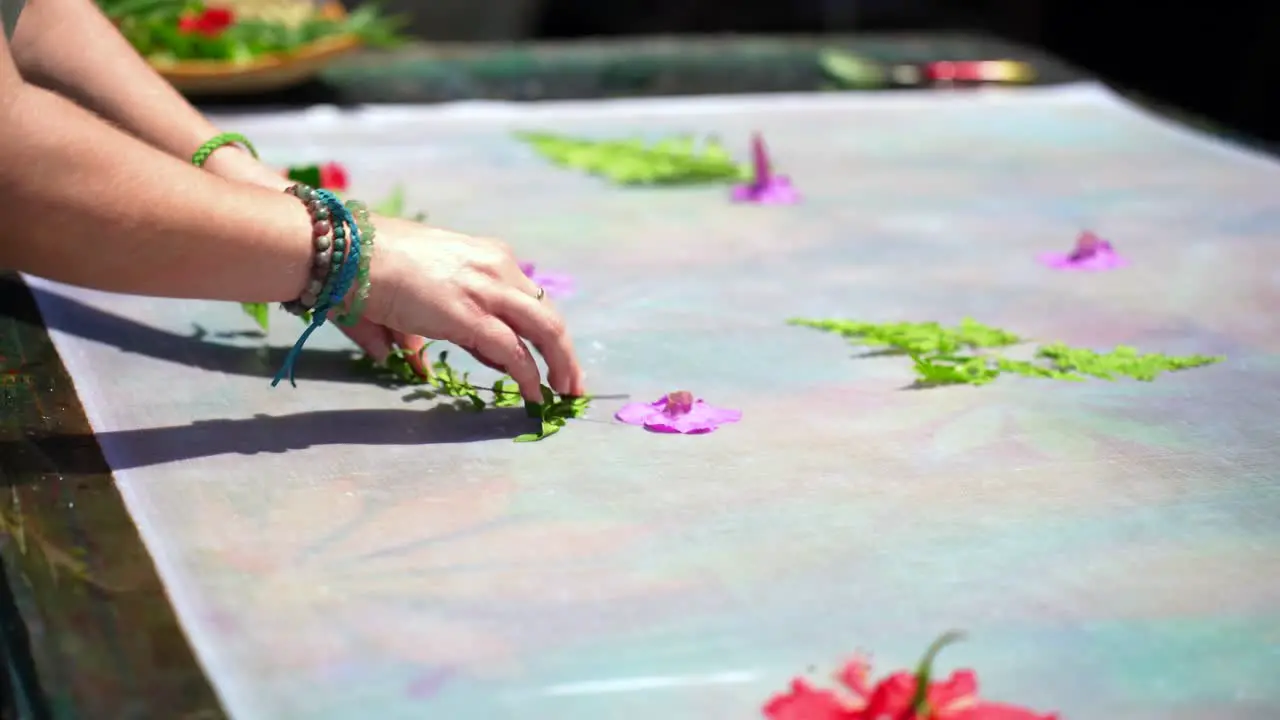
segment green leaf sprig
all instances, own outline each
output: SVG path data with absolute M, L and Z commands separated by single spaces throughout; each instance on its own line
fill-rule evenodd
M 508 376 L 500 377 L 489 387 L 477 386 L 471 382 L 469 373 L 458 371 L 448 363 L 448 350 L 442 350 L 431 364 L 431 376 L 423 377 L 414 369 L 405 351 L 395 351 L 381 366 L 365 355 L 356 361 L 359 369 L 391 385 L 421 387 L 412 397 L 431 399 L 445 397 L 453 399 L 466 409 L 478 412 L 490 407 L 515 407 L 524 402 L 517 386 Z M 590 406 L 591 397 L 559 397 L 550 388 L 542 386 L 543 401 L 539 403 L 525 403 L 526 414 L 540 423 L 537 432 L 523 434 L 515 438 L 515 442 L 533 442 L 545 439 L 563 429 L 568 420 L 583 417 Z M 424 356 L 428 353 L 431 342 L 421 350 Z
M 734 160 L 723 146 L 711 139 L 701 141 L 687 136 L 669 138 L 647 145 L 641 140 L 596 140 L 578 139 L 546 133 L 518 132 L 514 137 L 528 144 L 539 154 L 554 164 L 602 177 L 615 184 L 637 186 L 676 186 L 735 182 L 748 179 L 752 173 L 748 167 Z
M 1123 378 L 1150 382 L 1162 374 L 1215 364 L 1224 360 L 1223 356 L 1192 355 L 1179 357 L 1156 353 L 1141 353 L 1132 347 L 1119 346 L 1108 352 L 1072 348 L 1059 342 L 1039 347 L 1033 361 L 1004 358 L 994 351 L 1026 342 L 1016 334 L 979 323 L 966 317 L 957 327 L 947 328 L 935 322 L 909 323 L 871 323 L 843 320 L 814 320 L 797 318 L 787 321 L 791 325 L 808 327 L 840 335 L 854 344 L 885 350 L 886 354 L 907 356 L 911 359 L 920 387 L 968 384 L 985 386 L 1003 374 L 1067 381 L 1080 381 L 1090 378 L 1112 381 Z

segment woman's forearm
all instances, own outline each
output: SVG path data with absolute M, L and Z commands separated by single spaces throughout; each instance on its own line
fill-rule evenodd
M 92 0 L 27 0 L 11 45 L 14 59 L 27 81 L 66 96 L 155 147 L 178 158 L 189 158 L 201 144 L 221 132 L 202 114 L 192 106 L 137 53 Z M 216 151 L 206 168 L 225 178 L 283 189 L 288 183 L 236 147 Z
M 110 291 L 157 296 L 267 302 L 295 299 L 305 286 L 311 262 L 310 219 L 305 207 L 290 195 L 221 179 L 169 156 L 120 131 L 54 93 L 26 84 L 8 92 L 0 119 L 0 212 L 6 224 L 0 234 L 0 266 L 68 283 Z

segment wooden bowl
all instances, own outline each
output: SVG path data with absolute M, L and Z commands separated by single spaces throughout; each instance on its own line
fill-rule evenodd
M 211 60 L 191 60 L 163 63 L 153 63 L 153 67 L 180 92 L 192 95 L 224 95 L 275 91 L 292 87 L 312 79 L 336 59 L 360 49 L 361 41 L 353 35 L 340 35 L 318 39 L 286 54 L 264 56 L 247 63 L 235 63 Z M 335 3 L 326 6 L 321 13 L 336 20 L 346 16 L 342 6 Z

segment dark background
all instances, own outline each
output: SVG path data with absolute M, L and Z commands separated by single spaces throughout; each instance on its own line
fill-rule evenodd
M 1271 100 L 1280 63 L 1280 6 L 1276 3 L 1162 3 L 1132 0 L 857 0 L 719 0 L 385 0 L 387 9 L 412 16 L 411 32 L 422 39 L 442 41 L 498 41 L 583 38 L 603 36 L 740 33 L 792 34 L 966 31 L 994 35 L 1049 51 L 1123 89 L 1207 118 L 1265 140 L 1280 140 L 1280 114 Z

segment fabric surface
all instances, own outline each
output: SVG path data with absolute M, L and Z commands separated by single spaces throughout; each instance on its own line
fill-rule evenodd
M 748 718 L 794 674 L 825 669 L 863 648 L 884 668 L 906 666 L 941 631 L 966 629 L 971 640 L 945 652 L 940 667 L 974 666 L 988 696 L 1080 718 L 1264 718 L 1280 714 L 1280 314 L 1278 166 L 1162 123 L 1091 85 L 1063 89 L 861 96 L 781 96 L 532 105 L 474 104 L 219 118 L 220 126 L 248 134 L 274 163 L 338 160 L 349 165 L 356 195 L 375 201 L 403 182 L 409 203 L 442 226 L 503 237 L 540 270 L 575 275 L 577 294 L 561 302 L 596 393 L 631 396 L 599 401 L 591 416 L 541 444 L 512 444 L 522 411 L 455 412 L 352 379 L 340 335 L 326 330 L 301 360 L 297 390 L 267 384 L 301 325 L 279 311 L 264 342 L 235 305 L 110 296 L 32 280 L 43 313 L 193 645 L 236 719 L 463 718 Z M 957 322 L 964 315 L 1047 342 L 1229 356 L 1224 364 L 1146 382 L 1057 383 L 1003 378 L 989 387 L 907 391 L 911 369 L 899 358 L 865 358 L 838 338 L 783 324 L 789 316 Z M 756 207 L 728 203 L 727 189 L 625 190 L 549 165 L 508 135 L 515 128 L 600 136 L 713 133 L 745 157 L 750 131 L 763 130 L 778 165 L 805 197 L 800 206 Z M 701 437 L 657 435 L 610 421 L 618 406 L 682 389 L 744 414 L 741 422 Z M 1112 241 L 1131 266 L 1109 273 L 1057 273 L 1037 263 L 1039 253 L 1066 250 L 1084 227 Z

